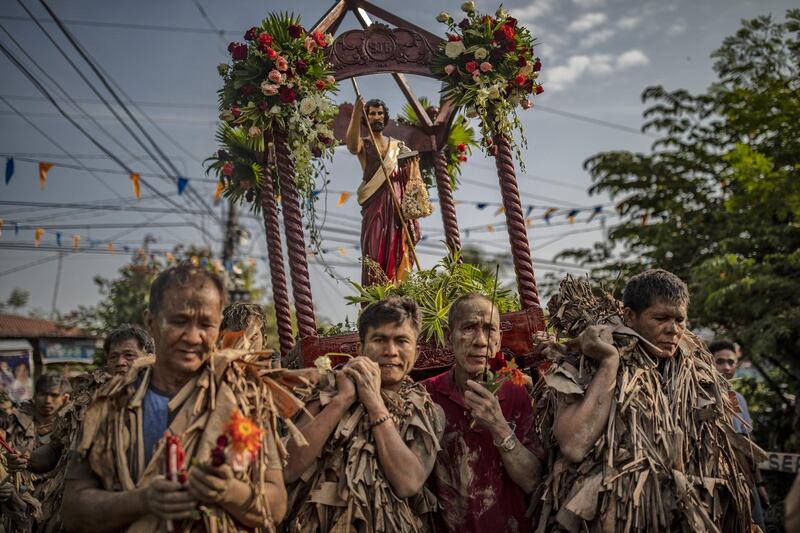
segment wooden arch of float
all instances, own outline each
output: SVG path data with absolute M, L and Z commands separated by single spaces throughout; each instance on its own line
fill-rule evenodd
M 437 114 L 433 117 L 424 109 L 405 78 L 405 74 L 435 78 L 431 65 L 434 51 L 443 39 L 369 2 L 362 0 L 338 0 L 310 30 L 330 33 L 336 36 L 327 53 L 337 82 L 355 77 L 380 73 L 390 73 L 421 121 L 420 127 L 401 125 L 389 119 L 384 134 L 404 139 L 413 150 L 433 153 L 437 189 L 447 246 L 459 250 L 461 245 L 454 201 L 444 151 L 448 134 L 456 109 L 449 100 L 441 100 Z M 316 357 L 330 352 L 356 354 L 360 348 L 357 333 L 321 338 L 317 336 L 299 197 L 294 181 L 294 169 L 285 137 L 277 133 L 274 139 L 276 164 L 278 170 L 290 275 L 300 342 L 298 351 L 292 338 L 291 316 L 275 196 L 271 179 L 264 179 L 263 209 L 275 308 L 282 356 L 304 366 L 310 366 Z M 498 149 L 495 159 L 522 311 L 501 315 L 503 350 L 516 357 L 528 354 L 532 351 L 532 334 L 545 328 L 535 280 L 526 227 L 509 142 L 503 135 L 495 135 L 493 140 Z M 421 343 L 415 369 L 422 374 L 452 360 L 452 355 L 434 346 Z M 334 134 L 343 141 L 353 105 L 343 105 L 334 123 Z M 363 28 L 335 34 L 343 20 L 351 11 Z M 369 14 L 384 22 L 372 23 Z

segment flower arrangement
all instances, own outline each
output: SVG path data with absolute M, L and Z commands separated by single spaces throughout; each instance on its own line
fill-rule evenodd
M 264 432 L 257 424 L 237 410 L 234 410 L 228 422 L 224 428 L 224 432 L 216 439 L 216 445 L 211 451 L 211 466 L 219 467 L 229 461 L 234 471 L 245 471 L 261 446 Z
M 527 381 L 524 374 L 518 367 L 514 360 L 507 362 L 502 351 L 499 351 L 494 358 L 488 360 L 486 371 L 481 382 L 482 385 L 495 395 L 506 381 L 516 385 L 525 385 Z
M 520 166 L 524 169 L 518 146 L 514 143 L 512 133 L 515 129 L 520 132 L 522 147 L 527 145 L 516 110 L 517 106 L 527 109 L 533 106 L 531 96 L 543 93 L 543 86 L 537 82 L 542 63 L 534 54 L 534 39 L 529 30 L 519 25 L 501 6 L 493 16 L 477 13 L 475 1 L 463 2 L 461 8 L 467 16 L 458 23 L 445 11 L 436 16 L 438 21 L 448 26 L 448 40 L 438 47 L 433 62 L 434 71 L 444 84 L 443 93 L 457 105 L 466 109 L 467 116 L 477 116 L 480 121 L 482 144 L 490 155 L 495 155 L 497 148 L 493 144 L 492 137 L 499 134 L 504 135 L 512 146 Z
M 219 65 L 218 70 L 224 81 L 223 86 L 218 92 L 221 125 L 216 136 L 223 148 L 208 160 L 207 172 L 215 171 L 224 187 L 225 196 L 236 201 L 246 200 L 253 203 L 256 210 L 260 205 L 259 186 L 264 174 L 263 154 L 276 132 L 284 132 L 294 162 L 296 183 L 307 198 L 313 189 L 314 178 L 324 172 L 322 165 L 314 162 L 324 158 L 331 158 L 335 142 L 330 122 L 338 111 L 329 95 L 337 90 L 336 82 L 325 59 L 325 48 L 332 43 L 332 35 L 319 32 L 308 32 L 293 14 L 270 14 L 259 26 L 249 29 L 244 35 L 244 42 L 232 42 L 228 48 L 233 62 Z

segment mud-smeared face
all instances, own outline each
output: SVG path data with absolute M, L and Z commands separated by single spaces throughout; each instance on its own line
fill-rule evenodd
M 628 325 L 647 340 L 662 350 L 661 356 L 667 358 L 674 356 L 686 329 L 687 311 L 687 304 L 658 299 L 653 302 L 650 306 L 640 312 L 636 313 L 629 308 L 625 308 L 625 317 Z
M 738 356 L 734 351 L 727 349 L 717 350 L 713 355 L 716 368 L 726 379 L 730 380 L 734 377 L 738 364 Z
M 147 323 L 155 343 L 156 353 L 156 365 L 172 375 L 183 376 L 192 374 L 200 367 L 207 355 L 211 352 L 219 334 L 219 329 L 222 318 L 222 296 L 212 283 L 208 282 L 200 286 L 179 286 L 168 288 L 157 314 L 147 314 Z
M 131 338 L 110 344 L 107 360 L 107 364 L 108 372 L 112 374 L 124 374 L 131 368 L 135 360 L 145 355 L 136 339 Z
M 62 392 L 59 386 L 55 386 L 36 391 L 34 401 L 38 416 L 49 417 L 55 413 L 64 405 L 68 398 L 67 394 Z
M 399 323 L 388 323 L 369 327 L 361 349 L 362 354 L 378 364 L 381 372 L 381 384 L 383 388 L 393 389 L 399 387 L 400 383 L 412 369 L 416 358 L 417 340 L 417 335 L 409 319 Z
M 462 305 L 461 309 L 456 318 L 455 323 L 450 325 L 450 342 L 456 364 L 462 368 L 469 376 L 475 376 L 483 371 L 487 362 L 487 358 L 493 357 L 500 348 L 501 339 L 499 323 L 499 314 L 497 310 L 488 299 L 474 299 Z

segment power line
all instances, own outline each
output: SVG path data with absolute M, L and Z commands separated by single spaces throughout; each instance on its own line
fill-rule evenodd
M 124 23 L 120 23 L 100 21 L 92 21 L 72 19 L 63 19 L 63 22 L 72 26 L 99 27 L 121 29 L 135 30 L 158 31 L 170 33 L 220 34 L 220 32 L 225 34 L 241 36 L 242 34 L 241 30 L 235 30 L 227 29 L 215 30 L 204 28 L 187 27 L 163 25 Z M 27 17 L 5 15 L 0 15 L 0 20 L 31 22 Z M 35 21 L 47 24 L 53 24 L 52 20 L 36 18 Z
M 49 6 L 45 0 L 40 0 L 40 2 L 79 55 L 81 56 L 104 86 L 137 127 L 142 134 L 175 174 L 174 180 L 177 183 L 179 172 L 170 159 L 167 158 L 161 149 L 133 115 L 114 90 L 113 90 L 105 76 L 101 73 L 95 61 L 53 11 Z M 196 200 L 202 207 L 207 209 L 209 213 L 216 222 L 222 223 L 207 203 L 194 191 L 187 191 L 189 197 L 194 196 Z M 137 141 L 148 154 L 152 155 L 145 145 L 138 141 L 137 137 Z M 168 174 L 168 171 L 157 161 L 156 161 L 164 172 Z M 24 6 L 21 0 L 17 1 Z M 26 9 L 29 14 L 31 13 Z
M 544 112 L 581 121 L 595 125 L 609 128 L 628 133 L 644 136 L 651 138 L 659 138 L 656 136 L 634 128 L 595 118 L 579 114 L 556 109 L 555 108 L 543 106 L 537 103 L 533 107 Z
M 84 203 L 64 203 L 42 202 L 18 201 L 0 200 L 0 205 L 19 206 L 25 206 L 47 208 L 72 209 L 102 210 L 121 211 L 144 212 L 155 213 L 176 214 L 173 208 L 159 207 L 115 205 L 96 205 Z M 190 215 L 201 215 L 208 214 L 204 211 L 195 211 L 183 209 L 177 214 Z

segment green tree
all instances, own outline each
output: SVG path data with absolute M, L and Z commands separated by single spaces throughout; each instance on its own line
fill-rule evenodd
M 13 312 L 16 312 L 27 305 L 30 294 L 28 291 L 15 287 L 11 292 L 5 303 L 0 301 L 0 311 L 9 310 Z
M 791 390 L 797 392 L 800 381 L 800 168 L 800 10 L 791 9 L 782 23 L 765 16 L 747 21 L 712 54 L 717 80 L 702 94 L 651 86 L 643 92 L 643 101 L 653 104 L 645 112 L 644 130 L 660 134 L 649 154 L 619 151 L 596 154 L 584 163 L 594 182 L 590 192 L 605 192 L 618 201 L 621 223 L 609 231 L 609 240 L 589 249 L 568 251 L 561 254 L 592 266 L 594 275 L 611 288 L 643 268 L 660 267 L 673 271 L 687 281 L 691 290 L 690 318 L 694 326 L 703 325 L 741 342 L 747 357 L 762 374 L 770 396 L 767 402 L 761 394 L 758 404 L 771 406 L 770 427 L 759 427 L 761 413 L 753 412 L 757 430 L 765 431 L 765 441 L 791 448 L 799 441 L 791 439 Z

